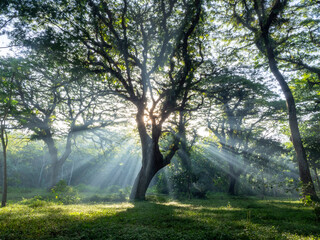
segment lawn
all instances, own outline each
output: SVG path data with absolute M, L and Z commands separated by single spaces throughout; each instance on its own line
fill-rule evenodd
M 12 202 L 5 208 L 0 209 L 0 239 L 117 239 L 188 239 L 192 240 L 201 239 L 320 239 L 320 223 L 316 221 L 315 215 L 311 207 L 306 207 L 298 201 L 280 200 L 264 200 L 248 197 L 240 197 L 234 198 L 227 196 L 222 195 L 203 200 L 188 200 L 180 201 L 164 198 L 150 197 L 149 201 L 129 203 L 93 203 L 65 205 L 38 200 L 25 200 Z

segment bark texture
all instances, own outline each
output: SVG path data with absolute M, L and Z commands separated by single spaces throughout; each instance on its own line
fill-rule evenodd
M 145 195 L 149 185 L 152 179 L 158 171 L 164 167 L 169 164 L 173 156 L 178 149 L 177 144 L 174 144 L 168 155 L 165 158 L 160 151 L 159 144 L 159 140 L 161 133 L 161 125 L 153 125 L 152 130 L 152 136 L 150 137 L 147 132 L 144 121 L 144 110 L 142 106 L 138 111 L 137 117 L 136 117 L 140 139 L 142 147 L 142 166 L 138 175 L 134 183 L 130 196 L 130 200 L 145 200 Z

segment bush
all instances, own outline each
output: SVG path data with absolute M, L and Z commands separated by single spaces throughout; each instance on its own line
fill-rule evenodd
M 77 190 L 71 186 L 68 186 L 65 180 L 60 180 L 57 184 L 57 185 L 52 188 L 51 191 L 54 195 L 54 199 L 61 203 L 66 204 L 78 203 L 80 200 L 79 194 Z
M 171 199 L 166 196 L 168 195 L 161 194 L 157 194 L 155 195 L 147 195 L 146 198 L 147 201 L 156 202 L 162 203 L 167 202 Z
M 50 205 L 51 203 L 45 200 L 44 200 L 42 196 L 37 195 L 30 199 L 24 199 L 20 202 L 23 204 L 25 204 L 32 208 L 44 207 Z
M 123 202 L 127 201 L 127 199 L 125 195 L 120 193 L 117 194 L 115 193 L 113 194 L 104 195 L 104 196 L 96 194 L 84 200 L 86 202 L 91 202 L 95 203 L 104 202 Z
M 308 195 L 301 199 L 301 200 L 304 204 L 304 205 L 313 207 L 314 212 L 316 216 L 316 221 L 320 222 L 320 203 L 316 201 L 314 201 L 312 200 L 310 195 Z
M 157 193 L 164 194 L 169 194 L 169 191 L 168 182 L 164 173 L 162 171 L 159 175 L 158 173 L 157 180 L 157 182 L 155 186 L 155 189 Z
M 121 189 L 121 186 L 116 185 L 112 185 L 110 186 L 109 186 L 103 189 L 103 192 L 110 193 L 110 194 L 114 193 L 118 193 Z

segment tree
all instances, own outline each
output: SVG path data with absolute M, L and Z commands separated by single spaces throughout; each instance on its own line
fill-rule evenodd
M 319 42 L 320 37 L 319 33 L 320 23 L 317 17 L 318 15 L 318 8 L 319 3 L 314 1 L 297 1 L 297 2 L 289 4 L 283 14 L 282 18 L 285 22 L 280 25 L 281 29 L 277 34 L 278 42 L 278 54 L 275 56 L 283 68 L 294 69 L 299 78 L 306 79 L 311 85 L 320 84 L 319 52 L 320 43 Z
M 31 19 L 36 16 L 36 21 L 30 21 L 28 25 L 21 25 L 15 35 L 25 43 L 30 43 L 34 46 L 40 43 L 41 38 L 46 45 L 45 49 L 49 48 L 61 51 L 70 62 L 82 64 L 92 71 L 103 75 L 109 89 L 135 106 L 136 110 L 136 120 L 142 148 L 142 166 L 134 184 L 131 194 L 131 199 L 144 199 L 146 191 L 151 180 L 158 171 L 169 163 L 178 148 L 178 140 L 167 153 L 162 153 L 159 144 L 163 126 L 172 113 L 187 108 L 197 108 L 187 104 L 190 99 L 197 98 L 192 93 L 192 89 L 198 82 L 196 70 L 202 61 L 202 45 L 200 39 L 201 30 L 198 26 L 201 21 L 202 0 L 190 1 L 178 1 L 172 0 L 130 2 L 125 0 L 121 1 L 75 1 L 71 0 L 52 3 L 44 0 L 35 6 L 32 1 L 24 5 L 38 11 L 37 14 L 30 14 Z M 44 30 L 40 33 L 36 32 L 33 36 L 20 33 L 35 29 L 33 25 Z M 21 36 L 28 37 L 32 39 L 21 39 Z
M 206 90 L 208 101 L 205 109 L 206 113 L 206 119 L 209 129 L 215 136 L 219 145 L 221 146 L 221 154 L 220 158 L 228 162 L 229 168 L 228 174 L 230 179 L 228 193 L 232 195 L 236 195 L 236 185 L 239 178 L 246 168 L 250 163 L 249 161 L 253 151 L 252 147 L 253 143 L 257 141 L 256 137 L 261 134 L 266 129 L 261 126 L 266 124 L 267 120 L 272 120 L 278 117 L 280 111 L 281 115 L 282 106 L 281 101 L 275 101 L 275 96 L 270 90 L 263 85 L 254 81 L 240 76 L 229 74 L 225 74 L 218 76 L 214 76 L 209 77 L 210 84 Z
M 10 65 L 14 65 L 14 61 L 12 61 L 6 66 L 0 65 L 0 77 L 1 75 L 0 88 L 1 90 L 0 93 L 0 137 L 2 146 L 3 156 L 3 177 L 2 198 L 1 207 L 6 207 L 7 197 L 8 184 L 7 177 L 7 159 L 8 137 L 7 131 L 10 124 L 10 118 L 14 110 L 14 106 L 16 102 L 13 98 L 14 90 L 14 85 L 13 81 L 15 76 L 9 71 Z
M 295 101 L 291 90 L 284 76 L 280 71 L 277 59 L 279 53 L 277 48 L 280 44 L 276 36 L 277 32 L 286 21 L 282 16 L 288 6 L 289 2 L 285 0 L 263 1 L 257 0 L 251 1 L 230 1 L 227 5 L 236 26 L 241 29 L 246 28 L 244 29 L 254 35 L 254 37 L 248 37 L 255 45 L 259 51 L 267 60 L 269 68 L 278 82 L 284 95 L 286 100 L 289 119 L 289 123 L 291 134 L 291 139 L 293 143 L 299 167 L 300 178 L 303 184 L 303 196 L 310 195 L 314 199 L 318 199 L 315 191 L 308 164 L 305 151 L 302 142 L 298 124 Z
M 179 111 L 175 117 L 178 118 L 174 120 L 174 124 L 176 125 L 175 129 L 174 134 L 179 140 L 179 149 L 177 153 L 179 161 L 179 168 L 177 168 L 176 174 L 173 174 L 172 178 L 177 185 L 179 185 L 175 191 L 179 194 L 187 194 L 190 199 L 192 195 L 198 194 L 192 188 L 192 184 L 196 181 L 194 172 L 193 174 L 192 159 L 191 155 L 193 150 L 192 149 L 197 139 L 197 129 L 189 123 L 195 119 L 191 112 L 185 111 Z M 192 127 L 194 129 L 191 131 Z
M 307 73 L 297 76 L 291 84 L 291 87 L 294 91 L 294 96 L 297 100 L 297 105 L 298 113 L 300 117 L 301 131 L 303 141 L 310 166 L 314 174 L 314 178 L 318 185 L 318 188 L 320 188 L 320 182 L 317 169 L 319 169 L 320 153 L 320 141 L 319 134 L 320 107 L 319 109 L 320 98 L 319 94 L 320 90 L 320 85 L 315 84 L 316 78 L 312 77 L 312 74 Z
M 69 156 L 72 150 L 72 142 L 80 131 L 84 131 L 105 126 L 111 122 L 111 119 L 101 119 L 105 111 L 102 103 L 106 103 L 106 101 L 101 102 L 99 96 L 96 91 L 92 90 L 89 84 L 85 86 L 81 81 L 86 81 L 88 76 L 83 72 L 78 69 L 76 73 L 71 71 L 68 67 L 60 62 L 60 65 L 50 59 L 38 56 L 33 56 L 33 60 L 29 59 L 21 59 L 15 68 L 10 69 L 15 76 L 13 80 L 16 86 L 16 90 L 17 112 L 12 116 L 19 122 L 21 126 L 34 132 L 30 139 L 35 139 L 42 140 L 47 145 L 51 162 L 51 175 L 50 188 L 58 182 L 59 174 L 63 165 Z M 65 148 L 60 156 L 56 141 L 61 135 L 66 137 Z M 95 105 L 101 103 L 101 108 L 97 109 Z M 65 127 L 65 131 L 61 130 Z

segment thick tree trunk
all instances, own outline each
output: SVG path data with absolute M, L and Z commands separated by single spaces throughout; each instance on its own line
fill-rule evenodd
M 160 151 L 159 144 L 159 138 L 161 134 L 161 126 L 153 124 L 152 129 L 152 134 L 151 138 L 147 133 L 146 128 L 144 121 L 144 107 L 139 108 L 136 117 L 138 128 L 142 149 L 142 166 L 140 171 L 138 175 L 135 180 L 130 196 L 130 200 L 145 200 L 145 195 L 148 187 L 152 179 L 158 171 L 170 163 L 170 161 L 174 154 L 177 149 L 173 151 L 164 159 Z
M 61 170 L 64 163 L 69 156 L 71 152 L 71 139 L 72 133 L 69 133 L 65 150 L 63 155 L 59 158 L 58 157 L 58 150 L 55 145 L 54 140 L 50 132 L 47 132 L 46 137 L 44 141 L 47 145 L 49 152 L 51 162 L 52 166 L 51 167 L 52 171 L 50 183 L 50 187 L 53 187 L 58 182 L 59 178 L 59 173 Z
M 147 152 L 143 154 L 142 161 L 142 166 L 140 171 L 138 175 L 135 180 L 131 193 L 130 198 L 132 200 L 145 200 L 145 195 L 149 185 L 152 179 L 158 171 L 168 164 L 164 164 L 162 155 L 161 154 L 156 148 L 155 150 L 155 145 L 157 145 L 157 143 L 150 143 L 152 144 L 148 144 L 149 148 Z
M 154 176 L 160 169 L 158 169 L 158 170 L 148 166 L 142 166 L 140 171 L 135 181 L 130 195 L 130 199 L 133 200 L 145 200 L 145 198 L 146 192 L 151 181 Z M 150 162 L 152 165 L 152 161 L 150 158 Z
M 60 161 L 55 161 L 54 163 L 53 161 L 52 168 L 51 183 L 51 187 L 55 186 L 58 183 L 59 179 L 59 174 L 62 168 L 62 165 Z
M 50 157 L 51 163 L 51 172 L 50 187 L 53 187 L 58 181 L 58 177 L 59 171 L 61 168 L 61 164 L 59 164 L 58 153 L 58 151 L 55 145 L 54 141 L 52 137 L 48 137 L 44 140 L 47 145 Z
M 310 195 L 313 200 L 318 200 L 315 190 L 306 156 L 305 150 L 302 143 L 296 113 L 296 107 L 293 95 L 288 85 L 283 76 L 280 72 L 277 65 L 271 45 L 270 45 L 268 36 L 264 36 L 264 40 L 267 50 L 267 54 L 269 66 L 273 74 L 277 80 L 284 94 L 286 100 L 289 119 L 289 125 L 291 133 L 291 139 L 295 150 L 298 163 L 300 179 L 302 181 L 303 187 L 302 192 L 304 196 Z

